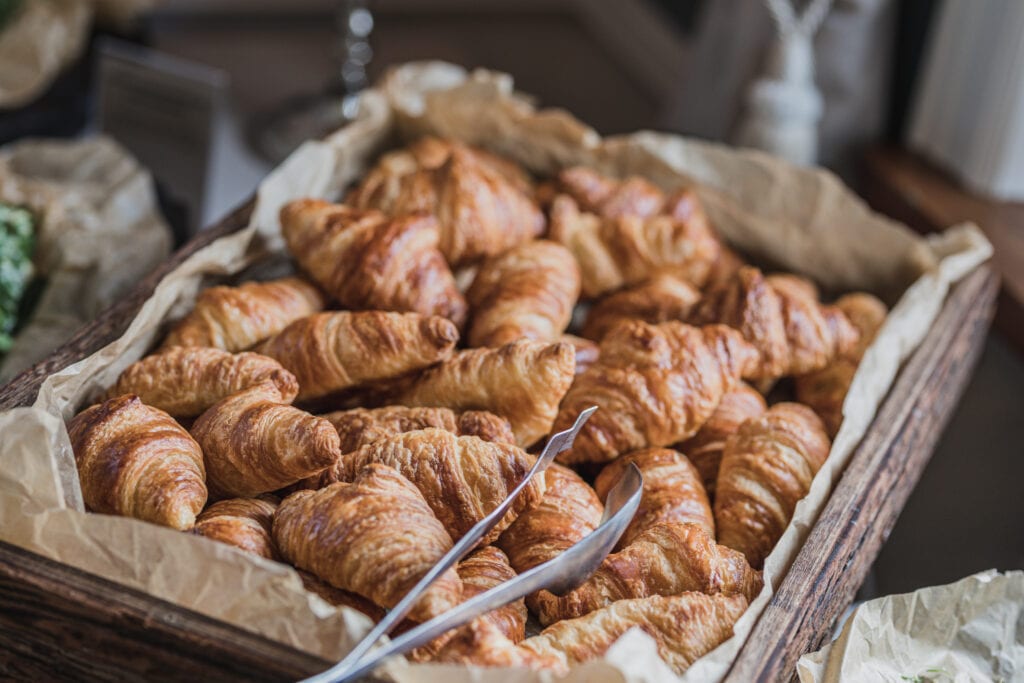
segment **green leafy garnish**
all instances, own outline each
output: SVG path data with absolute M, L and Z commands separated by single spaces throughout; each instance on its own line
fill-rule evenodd
M 9 350 L 13 342 L 12 334 L 18 322 L 19 306 L 31 279 L 33 271 L 32 256 L 35 241 L 33 220 L 32 216 L 27 210 L 0 203 L 0 354 Z

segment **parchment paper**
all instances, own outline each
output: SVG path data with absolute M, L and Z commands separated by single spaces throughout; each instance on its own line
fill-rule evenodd
M 76 141 L 50 140 L 28 140 L 0 148 L 0 200 L 29 208 L 36 218 L 36 248 L 32 258 L 37 275 L 46 279 L 45 289 L 0 367 L 0 381 L 6 381 L 62 344 L 73 331 L 115 302 L 170 253 L 171 233 L 159 212 L 151 177 L 126 151 L 111 139 L 100 136 Z
M 972 683 L 1024 681 L 1024 572 L 1015 571 L 1004 574 L 989 570 L 947 585 L 921 589 L 912 593 L 889 596 L 865 602 L 854 611 L 836 640 L 817 652 L 803 656 L 797 664 L 801 683 L 830 683 L 872 681 L 916 681 L 936 683 Z
M 342 616 L 302 591 L 292 569 L 242 554 L 235 549 L 133 520 L 83 514 L 73 460 L 63 424 L 158 339 L 167 321 L 187 309 L 205 277 L 234 273 L 281 248 L 277 211 L 285 201 L 304 196 L 337 197 L 343 185 L 357 178 L 380 148 L 424 131 L 453 136 L 508 155 L 540 174 L 568 164 L 586 162 L 607 173 L 641 173 L 666 188 L 694 183 L 717 228 L 735 247 L 785 268 L 810 275 L 827 287 L 872 290 L 896 304 L 859 370 L 845 405 L 846 418 L 827 462 L 766 565 L 766 589 L 737 624 L 734 637 L 693 665 L 683 680 L 716 681 L 722 677 L 793 558 L 851 452 L 869 424 L 903 360 L 916 347 L 935 318 L 950 285 L 991 255 L 991 247 L 976 228 L 964 224 L 929 242 L 869 210 L 828 172 L 791 167 L 764 155 L 671 136 L 643 133 L 604 140 L 564 112 L 536 110 L 513 92 L 510 76 L 488 72 L 469 73 L 446 63 L 409 64 L 395 71 L 380 88 L 366 92 L 357 121 L 322 142 L 306 143 L 262 183 L 252 226 L 195 254 L 162 282 L 124 335 L 100 351 L 46 380 L 33 407 L 0 417 L 0 538 L 324 657 L 337 658 L 368 623 L 359 615 L 346 611 Z M 616 644 L 605 659 L 574 669 L 569 681 L 674 681 L 645 635 L 633 632 Z M 549 680 L 549 674 L 518 670 L 487 670 L 398 663 L 389 672 L 402 683 L 431 680 L 504 682 Z

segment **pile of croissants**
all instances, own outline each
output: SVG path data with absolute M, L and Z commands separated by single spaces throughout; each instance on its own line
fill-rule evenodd
M 793 274 L 762 274 L 719 240 L 692 189 L 667 194 L 642 178 L 613 179 L 579 166 L 539 183 L 512 162 L 454 141 L 426 138 L 383 156 L 341 205 L 309 199 L 290 202 L 281 211 L 282 232 L 299 276 L 207 288 L 152 354 L 127 367 L 101 401 L 72 418 L 68 426 L 85 501 L 92 512 L 128 516 L 203 536 L 297 568 L 308 590 L 379 620 L 469 528 L 500 503 L 529 470 L 546 434 L 569 427 L 583 409 L 599 406 L 571 448 L 529 486 L 479 548 L 432 586 L 411 612 L 408 623 L 422 622 L 563 552 L 598 526 L 604 497 L 631 462 L 644 474 L 642 505 L 613 554 L 581 585 L 562 597 L 543 591 L 488 614 L 413 652 L 412 660 L 540 667 L 558 671 L 602 655 L 621 634 L 637 626 L 653 638 L 663 659 L 678 672 L 731 636 L 734 624 L 763 586 L 760 570 L 826 458 L 842 417 L 842 403 L 859 361 L 887 315 L 881 301 L 859 292 L 824 305 L 814 284 Z M 526 638 L 528 612 L 545 630 Z

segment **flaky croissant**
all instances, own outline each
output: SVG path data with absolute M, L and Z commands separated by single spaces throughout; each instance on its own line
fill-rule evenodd
M 323 581 L 311 573 L 298 569 L 297 572 L 305 589 L 318 596 L 330 605 L 347 607 L 362 613 L 375 623 L 381 620 L 386 614 L 386 610 L 375 604 L 371 601 L 355 593 L 337 588 Z
M 202 448 L 206 466 L 208 484 L 214 497 L 251 497 L 282 488 L 333 465 L 340 456 L 338 433 L 329 422 L 286 404 L 275 384 L 264 382 L 225 398 L 203 413 L 194 423 L 191 433 Z
M 645 531 L 658 524 L 669 522 L 694 523 L 714 538 L 714 521 L 709 501 L 698 471 L 683 454 L 669 448 L 649 448 L 627 454 L 606 465 L 595 480 L 594 489 L 603 501 L 631 463 L 635 464 L 643 476 L 643 491 L 640 505 L 634 517 L 619 541 L 619 549 L 627 546 Z
M 707 595 L 697 592 L 685 592 L 679 595 L 622 600 L 584 616 L 551 625 L 540 634 L 522 642 L 518 649 L 529 652 L 536 658 L 558 657 L 569 666 L 601 657 L 619 637 L 632 628 L 639 628 L 654 640 L 660 657 L 678 674 L 685 672 L 692 663 L 731 637 L 735 623 L 747 608 L 747 601 L 742 595 Z
M 519 245 L 502 254 L 482 261 L 466 296 L 472 312 L 466 338 L 470 346 L 499 346 L 523 338 L 551 342 L 556 341 L 569 324 L 580 290 L 579 269 L 572 254 L 562 245 L 546 240 L 536 240 Z
M 577 378 L 563 400 L 553 429 L 560 430 L 570 427 L 580 412 L 593 404 L 600 407 L 584 426 L 571 449 L 560 454 L 559 459 L 562 463 L 606 462 L 624 453 L 652 446 L 666 446 L 693 435 L 711 415 L 722 397 L 758 365 L 758 353 L 736 330 L 723 326 L 692 327 L 675 321 L 654 325 L 636 321 L 626 321 L 613 328 L 601 341 L 599 362 Z
M 707 280 L 702 287 L 706 291 L 710 291 L 728 282 L 734 278 L 739 269 L 747 265 L 743 258 L 735 251 L 726 245 L 722 243 L 719 255 L 712 267 Z
M 719 542 L 744 554 L 752 566 L 760 567 L 788 525 L 797 504 L 809 491 L 813 478 L 829 454 L 830 443 L 821 421 L 810 408 L 797 403 L 778 403 L 758 418 L 747 420 L 727 442 L 723 455 L 717 483 L 714 512 Z
M 545 491 L 538 504 L 523 512 L 499 537 L 497 544 L 507 555 L 513 568 L 520 573 L 553 559 L 597 528 L 603 513 L 603 507 L 594 490 L 572 470 L 557 464 L 551 464 L 544 474 Z
M 873 341 L 886 317 L 887 309 L 881 301 L 868 293 L 854 293 L 842 297 L 835 302 L 834 306 L 843 312 L 859 332 L 859 341 L 853 349 L 843 354 L 822 370 L 795 378 L 796 400 L 811 407 L 822 419 L 832 437 L 837 433 L 842 421 L 842 411 L 845 398 L 864 353 Z
M 565 193 L 572 197 L 583 210 L 607 218 L 615 218 L 632 215 L 643 219 L 666 211 L 666 197 L 660 189 L 642 177 L 633 176 L 620 180 L 602 175 L 587 166 L 577 166 L 562 170 L 557 176 L 557 185 Z
M 137 396 L 123 395 L 93 406 L 74 417 L 67 426 L 78 471 L 84 502 L 94 512 L 132 517 L 181 530 L 192 528 L 207 499 L 203 458 L 199 445 L 173 418 L 162 411 L 144 404 Z
M 574 200 L 564 195 L 556 198 L 551 211 L 550 238 L 566 246 L 574 255 L 580 267 L 584 297 L 592 298 L 643 281 L 658 273 L 668 272 L 699 287 L 706 281 L 719 253 L 720 245 L 694 195 L 685 191 L 674 199 L 669 213 L 643 218 L 633 215 L 608 218 L 580 211 Z
M 128 366 L 108 393 L 108 397 L 135 393 L 145 403 L 180 418 L 195 417 L 220 400 L 239 391 L 268 380 L 277 386 L 284 402 L 290 402 L 296 397 L 299 387 L 297 379 L 273 358 L 249 352 L 234 354 L 214 348 L 194 347 L 176 347 L 144 358 Z
M 537 237 L 544 231 L 545 217 L 531 198 L 488 163 L 482 163 L 476 155 L 463 147 L 455 145 L 442 165 L 436 168 L 420 169 L 402 177 L 396 192 L 387 196 L 377 193 L 366 198 L 366 208 L 377 209 L 392 215 L 427 214 L 435 218 L 440 234 L 440 248 L 448 262 L 454 267 L 499 254 L 518 244 Z
M 426 367 L 450 357 L 459 333 L 452 322 L 441 317 L 377 311 L 350 312 L 346 311 L 316 314 L 295 322 L 259 346 L 257 351 L 276 360 L 295 375 L 299 383 L 299 400 L 316 399 L 367 384 L 395 378 Z
M 447 161 L 453 149 L 458 148 L 471 155 L 479 162 L 489 166 L 522 192 L 528 194 L 532 193 L 532 182 L 524 170 L 515 163 L 481 149 L 469 146 L 457 141 L 427 136 L 419 139 L 405 148 L 384 154 L 346 199 L 346 203 L 364 208 L 391 206 L 400 191 L 403 178 L 419 170 L 437 169 Z
M 822 305 L 813 294 L 813 285 L 790 276 L 764 276 L 757 268 L 742 267 L 729 282 L 706 295 L 692 313 L 692 321 L 701 324 L 722 323 L 738 329 L 760 352 L 761 362 L 756 374 L 757 379 L 768 380 L 790 375 L 800 375 L 823 368 L 838 356 L 851 350 L 857 342 L 857 331 L 843 313 L 835 307 Z
M 278 555 L 271 536 L 272 519 L 279 502 L 275 496 L 265 495 L 258 498 L 240 498 L 221 500 L 211 505 L 198 516 L 193 533 L 227 544 L 268 559 L 277 559 Z
M 393 607 L 452 546 L 452 541 L 416 487 L 396 471 L 384 465 L 372 465 L 359 473 L 351 483 L 338 483 L 317 491 L 299 491 L 287 497 L 280 505 L 274 519 L 273 536 L 278 549 L 287 561 L 338 588 L 356 593 L 385 608 Z M 453 567 L 445 572 L 424 594 L 411 611 L 410 619 L 425 621 L 450 609 L 461 601 L 462 583 Z
M 397 397 L 397 403 L 413 406 L 438 406 L 461 410 L 485 410 L 506 418 L 512 427 L 518 446 L 527 447 L 547 435 L 557 413 L 559 404 L 573 380 L 575 359 L 573 348 L 565 343 L 550 344 L 521 340 L 493 349 L 474 349 L 458 352 L 451 358 L 425 371 Z
M 281 211 L 282 232 L 289 250 L 301 267 L 329 294 L 347 308 L 410 312 L 446 317 L 461 326 L 466 316 L 466 302 L 456 287 L 452 273 L 438 249 L 438 228 L 433 218 L 425 216 L 389 217 L 375 211 L 362 211 L 313 199 L 303 199 L 286 204 Z
M 562 334 L 559 341 L 570 344 L 573 348 L 575 352 L 575 374 L 580 374 L 597 362 L 599 355 L 599 345 L 595 342 L 589 339 L 570 334 Z
M 683 321 L 700 298 L 700 292 L 687 282 L 667 273 L 661 273 L 639 284 L 614 293 L 598 301 L 588 312 L 582 331 L 583 336 L 599 341 L 615 325 L 624 320 L 640 320 L 647 323 L 656 324 L 673 320 Z
M 457 540 L 507 498 L 509 493 L 522 481 L 536 459 L 513 445 L 486 442 L 477 437 L 460 437 L 440 429 L 429 428 L 395 435 L 374 442 L 344 456 L 345 480 L 351 481 L 354 475 L 368 464 L 377 463 L 387 465 L 397 470 L 417 487 L 452 538 Z M 523 512 L 536 504 L 544 493 L 544 481 L 536 476 L 520 494 L 502 520 L 481 540 L 481 545 L 488 545 Z
M 665 523 L 649 528 L 623 550 L 608 556 L 594 574 L 578 587 L 560 598 L 544 590 L 534 597 L 539 620 L 544 625 L 585 615 L 622 599 L 646 597 L 656 595 L 677 595 L 686 591 L 697 591 L 710 594 L 740 594 L 752 601 L 762 587 L 761 573 L 753 570 L 741 553 L 719 544 L 696 524 Z
M 759 417 L 767 408 L 765 400 L 761 394 L 745 383 L 741 383 L 724 395 L 712 414 L 696 434 L 673 447 L 686 455 L 700 473 L 706 491 L 710 496 L 714 494 L 723 451 L 728 438 L 737 431 L 740 425 L 748 419 Z
M 325 304 L 324 296 L 315 286 L 296 276 L 265 282 L 248 282 L 235 287 L 219 286 L 206 289 L 199 294 L 194 309 L 174 327 L 163 342 L 163 349 L 177 346 L 198 347 L 213 347 L 232 352 L 248 350 L 261 341 L 277 333 L 293 321 L 322 310 Z
M 502 633 L 499 627 L 490 621 L 476 620 L 456 630 L 436 651 L 426 652 L 419 661 L 430 661 L 436 663 L 471 665 L 483 667 L 528 668 L 538 670 L 550 670 L 559 675 L 567 673 L 569 667 L 561 653 L 551 653 L 537 654 L 531 649 L 520 647 Z M 535 640 L 531 638 L 522 642 L 524 643 Z

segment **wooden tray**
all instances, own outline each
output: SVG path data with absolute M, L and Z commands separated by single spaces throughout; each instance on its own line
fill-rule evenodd
M 799 656 L 820 646 L 856 593 L 921 474 L 977 362 L 993 313 L 999 279 L 986 263 L 954 287 L 926 339 L 906 363 L 791 568 L 745 644 L 727 678 L 730 683 L 792 678 Z M 327 667 L 327 661 L 0 542 L 0 677 L 24 680 L 217 680 L 262 681 L 295 680 Z M 202 246 L 244 227 L 252 208 L 251 201 L 185 245 L 126 298 L 81 330 L 53 354 L 0 388 L 0 411 L 32 403 L 45 377 L 97 351 L 122 333 L 161 278 Z

